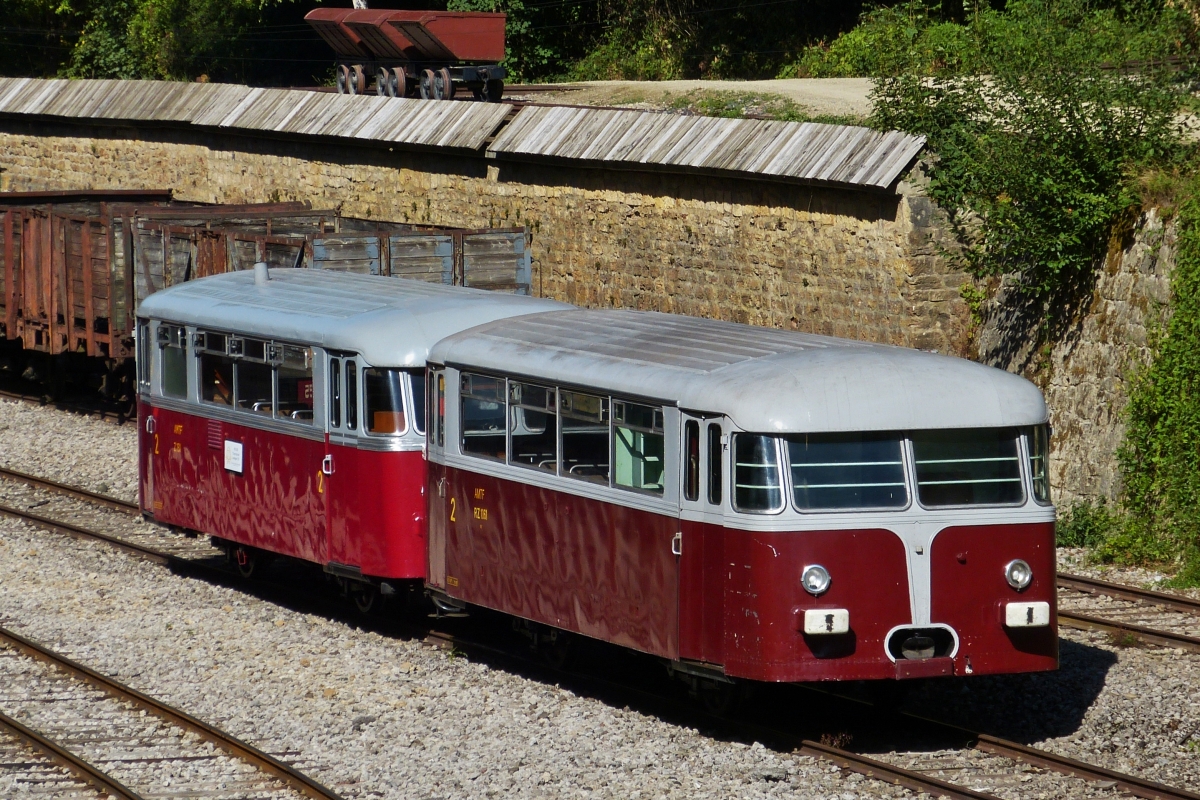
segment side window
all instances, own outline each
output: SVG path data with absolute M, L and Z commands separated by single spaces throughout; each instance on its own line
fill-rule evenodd
M 262 341 L 230 337 L 229 342 L 230 354 L 238 353 L 242 356 L 235 362 L 235 395 L 237 408 L 269 416 L 273 414 L 273 370 L 270 364 L 266 363 L 266 343 Z
M 314 419 L 314 384 L 311 348 L 273 343 L 270 347 L 270 360 L 278 365 L 275 371 L 276 379 L 276 413 L 279 418 L 312 423 Z
M 506 446 L 505 403 L 505 379 L 469 373 L 462 373 L 461 378 L 460 417 L 461 446 L 464 453 L 501 460 L 505 460 Z
M 149 321 L 139 319 L 137 331 L 136 365 L 137 369 L 139 390 L 143 392 L 149 392 L 151 387 L 153 367 L 151 357 L 153 352 L 150 346 L 150 332 Z
M 404 374 L 398 370 L 367 368 L 363 370 L 364 386 L 365 411 L 364 426 L 369 433 L 383 435 L 404 433 L 407 428 L 402 382 Z
M 557 472 L 557 415 L 556 392 L 554 388 L 514 382 L 509 382 L 510 434 L 510 463 Z
M 617 486 L 652 492 L 661 495 L 663 491 L 664 447 L 663 414 L 660 408 L 619 401 L 613 403 L 615 468 L 615 482 Z
M 733 502 L 736 510 L 753 513 L 772 513 L 781 510 L 783 503 L 776 438 L 764 435 L 740 433 L 734 436 L 734 485 Z
M 227 336 L 222 334 L 207 332 L 196 335 L 196 340 L 200 365 L 201 387 L 201 399 L 207 402 L 232 407 L 234 403 L 234 359 L 226 355 Z
M 698 421 L 689 421 L 685 423 L 684 440 L 684 451 L 686 455 L 684 490 L 685 499 L 691 501 L 697 500 L 699 496 L 700 466 L 699 443 L 700 445 L 699 425 Z
M 607 485 L 609 481 L 609 398 L 579 393 L 562 391 L 560 402 L 561 428 L 561 474 Z
M 711 423 L 707 426 L 708 436 L 708 502 L 713 505 L 720 505 L 722 501 L 722 474 L 723 452 L 721 437 L 722 437 L 722 426 L 718 423 Z
M 341 396 L 340 361 L 336 358 L 330 358 L 329 365 L 329 423 L 331 427 L 340 427 L 341 417 Z
M 438 371 L 435 390 L 436 394 L 434 405 L 436 410 L 437 422 L 437 445 L 444 448 L 445 440 L 445 406 L 446 384 L 444 371 Z
M 358 395 L 357 376 L 357 363 L 350 357 L 344 361 L 345 366 L 346 386 L 345 402 L 346 406 L 346 426 L 348 430 L 357 430 Z
M 1027 431 L 1027 438 L 1034 499 L 1039 504 L 1048 505 L 1051 501 L 1048 468 L 1049 444 L 1049 425 L 1039 425 Z
M 426 376 L 424 371 L 409 373 L 411 382 L 413 409 L 413 425 L 417 433 L 424 434 L 426 419 Z
M 162 392 L 164 396 L 186 399 L 188 392 L 188 366 L 186 354 L 186 334 L 182 327 L 159 324 L 158 330 L 159 345 L 162 351 Z

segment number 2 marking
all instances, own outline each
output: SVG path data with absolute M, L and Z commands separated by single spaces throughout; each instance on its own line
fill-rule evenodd
M 154 438 L 154 454 L 157 455 L 159 454 L 159 435 L 155 433 Z
M 450 522 L 456 522 L 456 518 L 455 514 L 456 506 L 455 498 L 451 497 L 450 500 Z
M 323 493 L 323 479 L 324 475 L 322 470 L 318 469 L 317 473 L 317 477 L 318 481 L 317 490 L 319 494 Z

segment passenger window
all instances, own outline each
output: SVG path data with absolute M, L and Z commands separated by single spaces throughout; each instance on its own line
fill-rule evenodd
M 708 432 L 708 500 L 711 505 L 720 505 L 722 501 L 722 465 L 723 461 L 722 428 L 719 423 L 710 423 L 707 428 Z
M 562 391 L 560 400 L 561 432 L 562 474 L 606 485 L 609 483 L 609 442 L 608 399 L 592 395 Z
M 755 513 L 773 513 L 782 509 L 783 502 L 775 437 L 756 434 L 739 433 L 734 436 L 734 506 L 737 511 Z
M 1048 468 L 1049 442 L 1049 426 L 1041 425 L 1028 430 L 1028 440 L 1030 467 L 1034 499 L 1040 504 L 1049 505 L 1051 501 Z
M 352 358 L 345 361 L 346 387 L 345 399 L 346 407 L 346 427 L 350 430 L 357 430 L 358 395 L 357 376 L 357 364 Z
M 426 376 L 424 371 L 410 373 L 413 407 L 413 424 L 417 433 L 425 434 L 426 409 Z
M 548 387 L 511 382 L 509 386 L 510 428 L 511 440 L 510 463 L 557 472 L 557 444 L 556 389 Z
M 403 433 L 407 428 L 402 384 L 403 374 L 398 370 L 390 370 L 374 368 L 366 368 L 363 372 L 365 388 L 365 424 L 369 433 L 386 435 Z
M 614 422 L 615 482 L 617 486 L 663 494 L 663 485 L 665 441 L 663 430 L 663 414 L 661 409 L 643 405 L 614 400 L 613 410 Z
M 165 397 L 186 398 L 188 393 L 188 366 L 186 354 L 186 336 L 183 327 L 160 325 L 158 329 L 162 353 L 162 392 Z
M 207 352 L 200 355 L 201 389 L 201 396 L 204 401 L 227 406 L 232 406 L 234 401 L 234 360 L 226 356 Z
M 340 427 L 341 417 L 341 392 L 340 369 L 340 360 L 331 357 L 329 364 L 330 369 L 329 380 L 329 395 L 330 399 L 329 410 L 329 424 L 333 427 Z
M 437 418 L 437 445 L 444 448 L 445 432 L 445 377 L 444 372 L 438 370 L 436 381 L 436 394 L 434 406 L 436 410 Z
M 905 483 L 901 439 L 898 435 L 853 433 L 849 434 L 812 434 L 786 437 L 793 488 L 793 502 L 798 510 L 860 509 L 865 508 L 901 508 L 907 505 L 908 499 Z
M 700 469 L 699 446 L 700 439 L 698 421 L 688 421 L 685 425 L 685 451 L 686 455 L 685 476 L 685 499 L 691 501 L 697 500 L 699 496 Z
M 918 498 L 923 506 L 999 505 L 1020 503 L 1023 499 L 1016 431 L 1001 429 L 933 431 L 914 434 L 912 438 L 916 470 Z
M 505 401 L 505 379 L 488 376 L 464 373 L 461 377 L 461 446 L 464 453 L 501 460 L 505 459 L 506 448 Z
M 311 423 L 314 419 L 314 385 L 312 365 L 312 351 L 308 348 L 290 345 L 272 344 L 271 348 L 276 361 L 280 364 L 275 371 L 277 386 L 276 394 L 277 400 L 276 414 L 279 418 Z
M 273 370 L 269 364 L 243 360 L 236 361 L 236 406 L 241 409 L 271 416 L 273 411 L 272 390 Z

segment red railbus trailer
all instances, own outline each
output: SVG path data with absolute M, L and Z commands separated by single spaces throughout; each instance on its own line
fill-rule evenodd
M 505 317 L 568 307 L 551 301 L 400 279 L 317 270 L 258 268 L 198 279 L 153 293 L 139 306 L 137 336 L 140 449 L 139 501 L 145 514 L 159 522 L 209 534 L 230 551 L 245 574 L 265 554 L 282 554 L 322 564 L 327 571 L 347 581 L 361 606 L 372 603 L 382 582 L 425 578 L 425 534 L 424 387 L 426 354 L 434 342 L 464 328 Z
M 497 320 L 447 337 L 429 353 L 429 587 L 447 604 L 486 606 L 538 624 L 634 648 L 666 659 L 671 669 L 707 680 L 800 681 L 903 678 L 1054 670 L 1057 664 L 1054 522 L 1047 472 L 1047 408 L 1037 387 L 1021 377 L 961 359 L 906 349 L 657 313 L 579 309 Z

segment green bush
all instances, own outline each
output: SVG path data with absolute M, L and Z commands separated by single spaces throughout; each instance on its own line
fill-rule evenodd
M 1121 517 L 1104 502 L 1094 503 L 1083 501 L 1075 504 L 1059 515 L 1056 528 L 1056 542 L 1059 547 L 1093 548 L 1101 545 L 1120 527 Z

